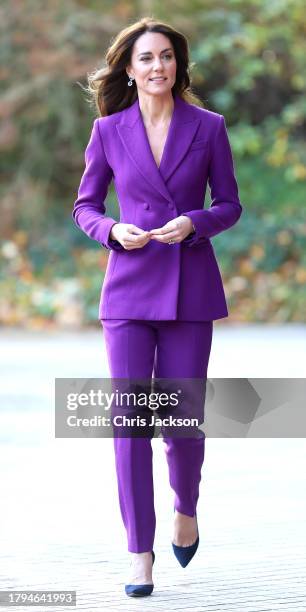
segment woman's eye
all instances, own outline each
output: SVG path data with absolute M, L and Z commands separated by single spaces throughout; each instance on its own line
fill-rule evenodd
M 163 56 L 164 58 L 168 59 L 172 59 L 172 55 L 168 54 L 167 54 Z M 141 57 L 141 61 L 147 61 L 151 59 L 152 58 L 147 57 L 143 57 L 142 59 Z

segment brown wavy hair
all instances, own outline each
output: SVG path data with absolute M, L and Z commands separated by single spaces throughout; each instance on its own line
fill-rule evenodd
M 81 86 L 89 95 L 88 103 L 95 107 L 100 116 L 110 115 L 129 107 L 138 97 L 136 86 L 128 87 L 127 82 L 128 78 L 126 68 L 130 64 L 133 46 L 137 39 L 146 32 L 156 32 L 164 34 L 171 42 L 173 46 L 177 64 L 176 81 L 172 89 L 172 95 L 177 94 L 188 103 L 203 107 L 203 102 L 191 91 L 190 71 L 194 64 L 190 64 L 188 43 L 186 37 L 166 23 L 156 20 L 152 17 L 144 17 L 120 31 L 107 50 L 105 57 L 106 66 L 87 74 L 88 87 Z

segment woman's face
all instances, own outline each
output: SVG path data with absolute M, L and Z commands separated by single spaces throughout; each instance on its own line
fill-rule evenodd
M 147 94 L 156 95 L 163 95 L 169 92 L 175 84 L 176 78 L 176 60 L 173 47 L 171 42 L 164 34 L 152 32 L 146 32 L 137 39 L 134 44 L 131 59 L 131 63 L 126 70 L 128 75 L 134 77 L 137 89 Z M 159 80 L 156 80 L 158 76 Z

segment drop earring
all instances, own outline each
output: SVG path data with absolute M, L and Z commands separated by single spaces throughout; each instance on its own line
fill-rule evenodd
M 128 86 L 132 86 L 133 85 L 133 81 L 134 77 L 130 76 L 129 77 Z

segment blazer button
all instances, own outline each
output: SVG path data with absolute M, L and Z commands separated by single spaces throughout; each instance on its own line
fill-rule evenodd
M 149 204 L 148 203 L 144 203 L 143 206 L 144 209 L 149 209 Z

